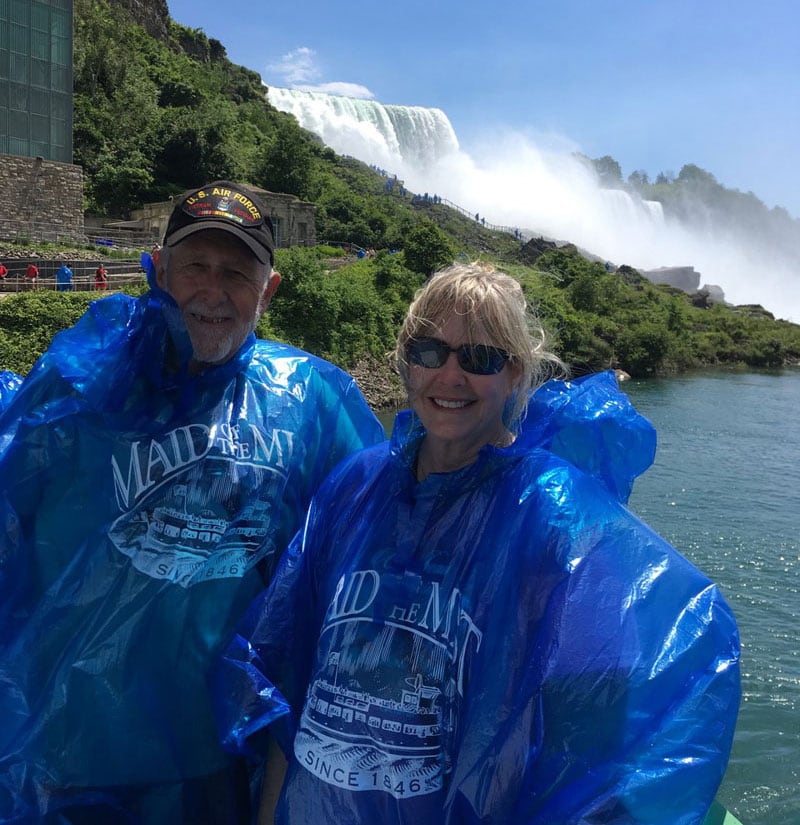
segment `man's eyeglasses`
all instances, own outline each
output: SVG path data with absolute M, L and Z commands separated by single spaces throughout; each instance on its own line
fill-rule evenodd
M 406 346 L 406 356 L 409 363 L 432 369 L 440 368 L 445 364 L 451 352 L 456 353 L 459 366 L 468 373 L 479 375 L 490 375 L 500 373 L 510 357 L 508 353 L 497 347 L 481 344 L 465 344 L 455 348 L 436 338 L 420 338 L 410 340 Z

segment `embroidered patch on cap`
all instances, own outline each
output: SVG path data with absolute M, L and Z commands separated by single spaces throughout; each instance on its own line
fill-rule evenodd
M 206 189 L 201 189 L 187 196 L 182 205 L 182 209 L 186 214 L 195 219 L 225 219 L 233 221 L 244 227 L 254 227 L 263 223 L 263 218 L 257 206 L 249 197 L 238 190 L 218 187 Z

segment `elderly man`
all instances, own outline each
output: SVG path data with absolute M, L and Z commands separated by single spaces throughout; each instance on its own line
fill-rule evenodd
M 154 261 L 145 256 L 151 290 L 138 300 L 119 294 L 95 302 L 76 326 L 57 335 L 0 418 L 0 822 L 224 823 L 249 821 L 248 767 L 224 754 L 216 736 L 206 680 L 209 669 L 244 609 L 269 579 L 280 552 L 301 524 L 308 502 L 325 475 L 344 455 L 383 438 L 383 431 L 352 380 L 335 366 L 287 345 L 255 339 L 254 330 L 278 286 L 272 225 L 256 195 L 236 183 L 218 180 L 179 198 Z

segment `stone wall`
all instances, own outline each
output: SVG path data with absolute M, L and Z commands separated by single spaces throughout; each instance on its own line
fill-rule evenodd
M 0 191 L 4 194 L 0 203 L 0 237 L 9 240 L 27 239 L 31 241 L 85 241 L 83 206 L 83 172 L 80 166 L 34 158 L 0 154 Z

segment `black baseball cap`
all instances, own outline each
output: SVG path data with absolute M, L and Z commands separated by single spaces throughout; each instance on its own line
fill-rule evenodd
M 245 243 L 261 263 L 273 265 L 275 244 L 273 225 L 262 204 L 254 193 L 242 185 L 222 180 L 212 182 L 182 195 L 175 206 L 169 220 L 163 242 L 164 246 L 174 246 L 194 233 L 210 229 L 219 229 L 230 233 Z

